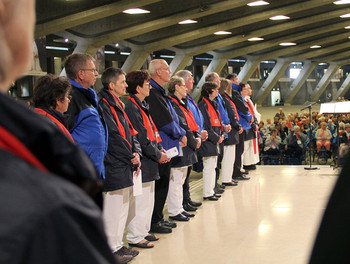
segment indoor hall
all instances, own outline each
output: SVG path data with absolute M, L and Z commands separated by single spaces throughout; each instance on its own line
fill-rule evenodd
M 303 166 L 257 166 L 257 170 L 249 171 L 250 181 L 240 181 L 238 186 L 232 187 L 227 187 L 219 201 L 204 201 L 203 205 L 196 211 L 196 216 L 188 222 L 177 222 L 178 225 L 171 234 L 157 234 L 160 238 L 153 249 L 140 249 L 140 255 L 131 263 L 156 263 L 186 263 L 254 264 L 267 263 L 300 264 L 308 262 L 320 221 L 325 209 L 329 196 L 338 177 L 339 169 L 334 169 L 329 166 L 317 166 L 319 170 L 305 170 Z M 197 201 L 202 200 L 202 178 L 200 173 L 193 173 L 190 189 L 192 198 Z

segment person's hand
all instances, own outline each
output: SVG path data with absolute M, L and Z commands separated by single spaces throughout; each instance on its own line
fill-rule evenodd
M 233 129 L 232 128 L 230 124 L 228 125 L 226 125 L 225 130 L 226 128 L 226 133 L 231 133 L 229 132 Z
M 140 163 L 140 157 L 137 153 L 133 153 L 134 158 L 131 159 L 131 163 L 135 165 Z
M 196 138 L 197 143 L 196 148 L 197 149 L 199 149 L 201 145 L 201 139 L 200 138 Z
M 202 141 L 203 141 L 207 140 L 208 136 L 208 132 L 206 130 L 202 130 L 200 133 L 201 137 L 202 137 Z
M 226 136 L 222 135 L 219 140 L 218 143 L 219 144 L 220 144 L 224 141 L 225 137 Z
M 187 137 L 185 136 L 184 135 L 180 141 L 180 146 L 183 147 L 187 146 Z
M 171 159 L 167 157 L 167 156 L 164 152 L 163 154 L 162 152 L 161 157 L 158 161 L 158 163 L 162 164 L 165 163 L 170 162 Z
M 243 129 L 242 127 L 238 132 L 240 134 L 242 134 L 244 130 Z

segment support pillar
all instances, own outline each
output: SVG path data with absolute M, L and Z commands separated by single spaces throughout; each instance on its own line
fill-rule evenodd
M 317 101 L 325 90 L 333 76 L 334 76 L 336 72 L 340 67 L 341 66 L 334 63 L 330 63 L 329 67 L 326 72 L 317 85 L 314 91 L 311 96 L 311 101 Z
M 121 69 L 127 73 L 133 70 L 139 70 L 145 62 L 150 53 L 148 51 L 138 50 L 132 50 L 131 53 L 126 60 Z
M 339 97 L 344 97 L 346 93 L 349 89 L 350 85 L 350 74 L 349 74 L 344 81 L 338 90 L 336 94 L 336 98 L 334 99 L 337 99 Z
M 255 100 L 258 105 L 261 105 L 262 103 L 270 92 L 279 79 L 284 73 L 287 68 L 290 64 L 290 59 L 286 60 L 282 59 L 278 59 L 276 64 L 275 66 L 266 80 L 262 86 L 259 90 L 256 96 Z
M 298 76 L 293 82 L 290 87 L 290 88 L 284 97 L 285 99 L 285 103 L 287 104 L 291 104 L 293 99 L 300 89 L 306 80 L 318 64 L 317 62 L 312 63 L 311 61 L 304 61 L 303 69 L 301 71 Z
M 179 54 L 177 52 L 174 58 L 170 64 L 170 69 L 172 73 L 172 75 L 176 73 L 178 71 L 182 70 L 191 62 L 192 58 L 192 56 L 184 54 Z
M 249 80 L 249 79 L 260 63 L 260 60 L 257 58 L 259 57 L 246 57 L 248 58 L 241 71 L 239 72 L 238 77 L 239 81 L 245 83 Z

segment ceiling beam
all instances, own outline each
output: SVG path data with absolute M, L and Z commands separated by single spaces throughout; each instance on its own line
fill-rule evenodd
M 287 14 L 295 12 L 296 10 L 301 11 L 314 8 L 331 3 L 333 0 L 318 0 L 316 1 L 309 1 L 305 2 L 265 11 L 246 16 L 242 20 L 242 18 L 235 19 L 222 23 L 216 24 L 212 26 L 201 28 L 187 32 L 182 34 L 178 34 L 159 41 L 144 45 L 144 49 L 150 51 L 160 50 L 161 49 L 166 48 L 183 43 L 210 35 L 219 30 L 229 30 L 251 24 L 268 19 L 273 16 L 281 14 L 281 13 L 287 15 Z
M 36 25 L 35 30 L 35 38 L 43 36 L 57 32 L 83 24 L 87 23 L 106 17 L 114 15 L 121 12 L 126 9 L 145 6 L 157 2 L 161 2 L 161 0 L 122 0 L 117 2 L 90 9 L 60 18 L 54 19 L 47 22 Z

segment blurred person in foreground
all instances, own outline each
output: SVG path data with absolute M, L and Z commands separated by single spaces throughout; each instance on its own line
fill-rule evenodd
M 31 60 L 34 27 L 35 21 L 35 5 L 33 0 L 20 0 L 4 1 L 0 0 L 0 7 L 1 20 L 0 25 L 0 61 L 0 166 L 1 170 L 0 183 L 0 254 L 2 263 L 21 264 L 28 263 L 116 263 L 109 249 L 104 232 L 100 210 L 91 198 L 100 198 L 101 192 L 100 185 L 93 165 L 83 151 L 76 146 L 53 124 L 44 119 L 26 107 L 18 103 L 6 94 L 12 81 L 19 77 L 28 70 Z

